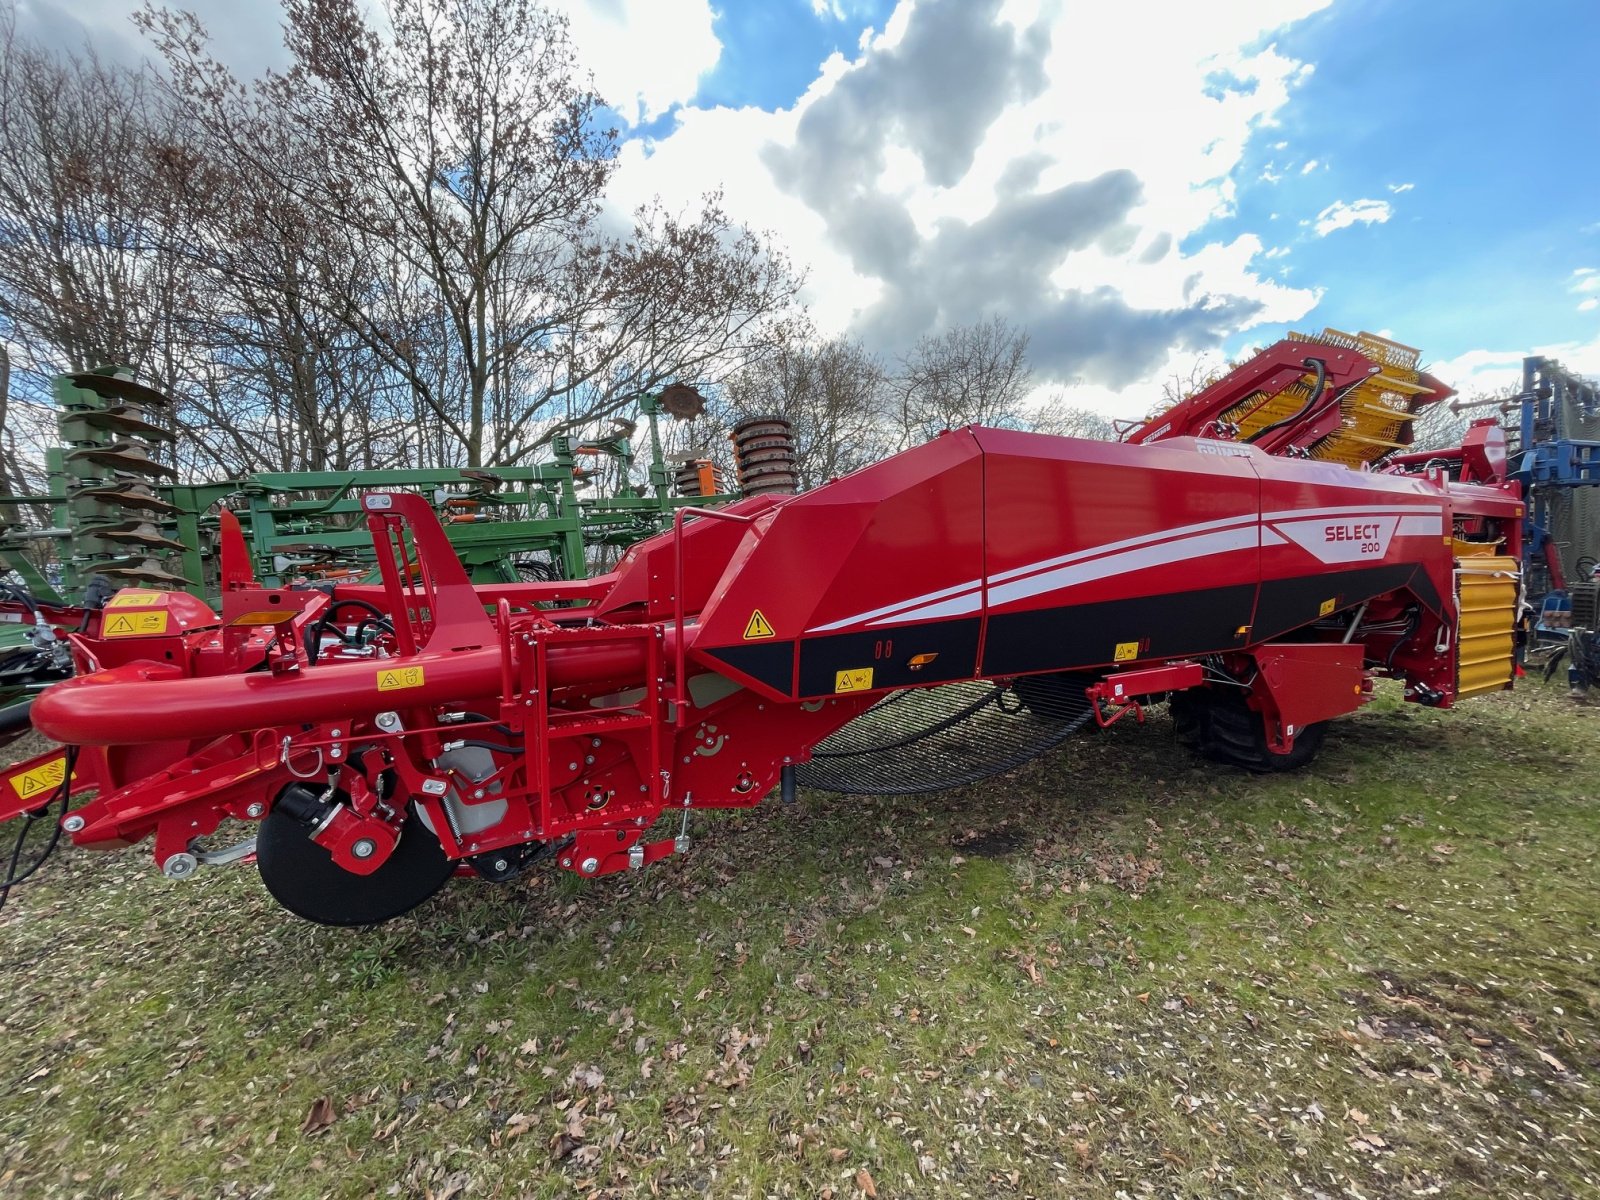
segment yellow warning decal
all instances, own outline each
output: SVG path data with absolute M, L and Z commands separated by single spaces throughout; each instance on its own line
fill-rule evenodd
M 1139 647 L 1139 641 L 1116 643 L 1114 654 L 1114 662 L 1132 661 L 1138 657 Z
M 836 672 L 835 693 L 867 691 L 872 689 L 874 668 L 863 668 Z
M 380 692 L 420 687 L 424 682 L 424 669 L 421 665 L 411 667 L 380 669 L 377 673 L 377 688 Z
M 144 608 L 157 606 L 164 603 L 165 593 L 146 591 L 124 591 L 119 593 L 106 603 L 106 609 L 133 608 Z
M 743 640 L 754 640 L 772 638 L 776 635 L 770 623 L 760 610 L 756 609 L 752 612 L 743 634 Z
M 17 795 L 24 800 L 36 797 L 43 800 L 61 786 L 65 779 L 66 769 L 66 759 L 64 755 L 12 777 L 10 782 Z
M 1329 599 L 1321 603 L 1319 607 L 1319 616 L 1326 616 L 1332 613 L 1336 606 L 1336 598 Z
M 107 616 L 102 635 L 106 638 L 156 635 L 165 634 L 168 629 L 168 613 L 164 610 L 154 610 Z

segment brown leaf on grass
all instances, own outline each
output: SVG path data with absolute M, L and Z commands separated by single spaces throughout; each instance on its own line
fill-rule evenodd
M 313 1102 L 301 1126 L 301 1133 L 308 1135 L 314 1135 L 326 1129 L 333 1124 L 338 1116 L 331 1098 L 323 1096 Z
M 1565 1072 L 1568 1070 L 1559 1058 L 1541 1049 L 1537 1049 L 1537 1054 L 1540 1060 L 1557 1071 Z
M 875 1183 L 871 1174 L 866 1168 L 862 1168 L 856 1173 L 855 1182 L 867 1200 L 876 1200 L 877 1194 Z
M 836 1163 L 842 1162 L 848 1155 L 848 1150 L 841 1148 L 832 1148 L 827 1152 L 831 1162 Z

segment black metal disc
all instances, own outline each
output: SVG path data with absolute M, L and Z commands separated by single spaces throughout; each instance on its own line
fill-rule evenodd
M 434 895 L 452 875 L 455 865 L 446 857 L 436 838 L 413 812 L 403 824 L 400 839 L 390 857 L 372 875 L 356 875 L 336 865 L 327 849 L 312 841 L 307 826 L 276 807 L 260 824 L 256 845 L 257 866 L 264 886 L 285 909 L 307 920 L 330 926 L 375 925 L 402 915 Z

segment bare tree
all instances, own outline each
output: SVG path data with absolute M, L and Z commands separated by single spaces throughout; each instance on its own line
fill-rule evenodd
M 1449 403 L 1436 403 L 1423 407 L 1412 425 L 1414 450 L 1434 450 L 1460 446 L 1470 424 L 1487 417 L 1503 417 L 1497 406 L 1467 407 L 1464 411 L 1456 412 Z M 1519 391 L 1515 386 L 1507 386 L 1496 390 L 1476 393 L 1463 399 L 1465 406 L 1486 400 L 1506 402 L 1513 401 Z
M 894 451 L 894 404 L 882 363 L 855 342 L 842 338 L 820 341 L 806 329 L 797 329 L 782 339 L 773 353 L 729 381 L 726 403 L 730 420 L 763 415 L 780 415 L 793 423 L 796 442 L 797 474 L 803 490 L 871 463 Z
M 1019 424 L 1022 400 L 1030 388 L 1032 373 L 1027 361 L 1028 334 L 997 315 L 987 321 L 954 328 L 936 336 L 924 336 L 900 363 L 901 370 L 895 381 L 903 445 L 924 442 L 943 430 L 974 423 L 1007 426 Z
M 179 185 L 191 168 L 178 118 L 138 73 L 101 62 L 90 50 L 64 60 L 18 38 L 9 11 L 0 26 L 0 328 L 11 356 L 12 394 L 48 406 L 50 377 L 61 370 L 86 370 L 105 360 L 137 365 L 147 382 L 169 389 L 182 371 L 179 350 L 193 270 L 185 255 L 173 250 L 190 235 L 201 191 L 192 180 Z
M 355 0 L 285 0 L 285 36 L 293 66 L 248 88 L 206 53 L 205 31 L 191 15 L 150 9 L 142 17 L 167 63 L 175 98 L 205 132 L 208 151 L 236 172 L 264 181 L 344 239 L 338 260 L 368 267 L 350 286 L 308 297 L 370 349 L 408 388 L 425 457 L 476 465 L 521 459 L 557 429 L 578 427 L 622 408 L 639 393 L 678 376 L 710 382 L 759 353 L 769 321 L 789 306 L 799 285 L 764 239 L 734 225 L 710 196 L 700 212 L 686 217 L 645 208 L 625 236 L 604 233 L 600 205 L 615 164 L 616 132 L 602 127 L 602 102 L 575 67 L 565 21 L 530 0 L 388 0 L 380 27 Z
M 1034 431 L 1060 436 L 1107 441 L 1117 440 L 1117 431 L 1110 418 L 1086 408 L 1070 405 L 1066 393 L 1056 392 L 1026 415 L 1026 425 Z

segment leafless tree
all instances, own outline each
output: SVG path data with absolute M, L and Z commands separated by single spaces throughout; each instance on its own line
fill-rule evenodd
M 1210 354 L 1201 354 L 1191 361 L 1185 370 L 1172 372 L 1161 382 L 1159 403 L 1146 416 L 1152 417 L 1178 404 L 1214 383 L 1254 354 L 1255 350 L 1248 350 L 1238 360 L 1221 360 Z
M 791 304 L 798 284 L 766 240 L 732 223 L 712 195 L 694 215 L 645 208 L 626 235 L 608 234 L 602 225 L 602 199 L 615 164 L 616 133 L 602 126 L 603 104 L 575 66 L 564 19 L 527 0 L 388 0 L 379 23 L 355 0 L 284 0 L 290 68 L 247 87 L 207 54 L 205 32 L 191 15 L 149 8 L 142 18 L 167 63 L 174 95 L 205 135 L 208 153 L 276 189 L 341 238 L 338 260 L 367 268 L 348 286 L 308 297 L 370 349 L 410 392 L 421 457 L 476 465 L 521 459 L 557 429 L 576 428 L 625 406 L 639 393 L 677 376 L 710 383 L 761 351 L 768 322 Z
M 973 423 L 1008 426 L 1019 424 L 1022 401 L 1030 388 L 1032 373 L 1027 361 L 1028 334 L 998 315 L 990 319 L 921 338 L 909 354 L 902 358 L 894 386 L 898 398 L 902 443 L 910 446 L 927 440 L 941 431 Z
M 1057 392 L 1027 414 L 1025 420 L 1027 427 L 1037 432 L 1084 439 L 1108 441 L 1117 440 L 1117 431 L 1111 419 L 1092 410 L 1068 404 L 1068 394 Z
M 1453 410 L 1449 402 L 1426 405 L 1420 412 L 1412 425 L 1414 450 L 1433 450 L 1460 446 L 1469 426 L 1474 420 L 1502 416 L 1497 406 L 1468 407 L 1459 412 Z M 1463 399 L 1463 404 L 1472 405 L 1483 400 L 1511 401 L 1517 394 L 1517 387 L 1507 386 L 1497 390 L 1477 392 Z
M 821 341 L 804 329 L 791 330 L 771 354 L 732 379 L 727 387 L 728 420 L 773 414 L 787 418 L 794 425 L 799 483 L 804 490 L 878 460 L 894 450 L 895 409 L 883 364 L 855 342 L 843 338 Z
M 182 373 L 183 328 L 194 271 L 186 256 L 176 251 L 194 224 L 198 186 L 176 184 L 191 168 L 178 118 L 137 72 L 102 62 L 89 50 L 66 59 L 18 38 L 10 10 L 0 16 L 0 334 L 6 345 L 9 367 L 6 394 L 7 485 L 20 485 L 25 462 L 37 459 L 34 437 L 49 427 L 50 377 L 111 361 L 137 365 L 144 380 L 167 390 Z

